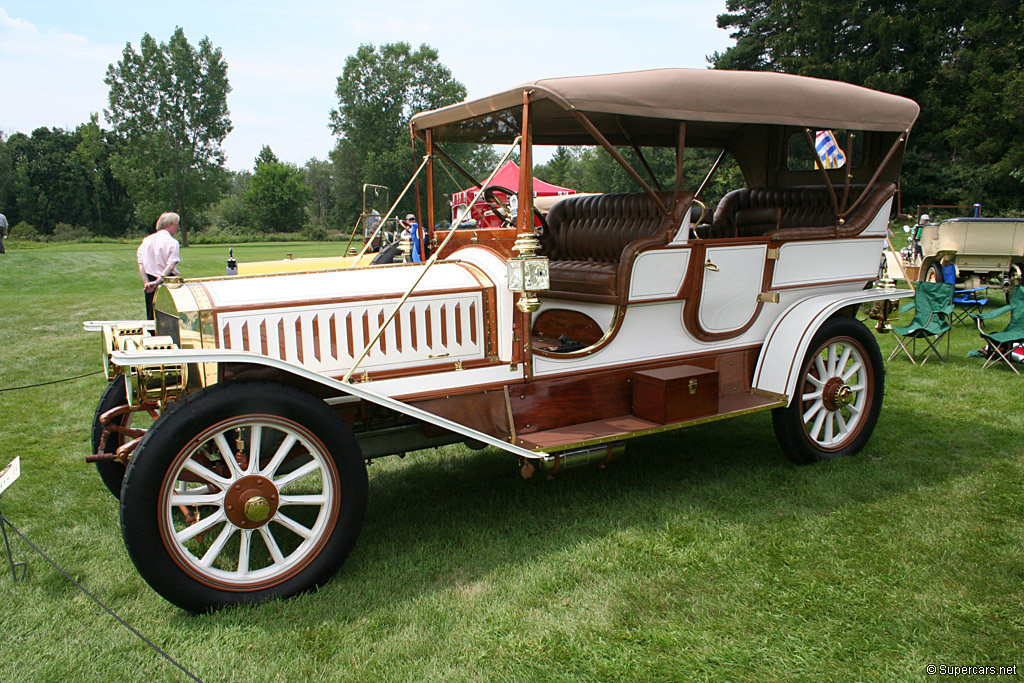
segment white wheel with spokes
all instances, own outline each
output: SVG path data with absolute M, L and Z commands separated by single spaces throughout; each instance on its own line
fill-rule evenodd
M 313 436 L 298 425 L 269 416 L 248 416 L 216 426 L 194 440 L 194 445 L 181 453 L 166 481 L 160 514 L 161 533 L 175 560 L 200 581 L 232 588 L 256 588 L 268 582 L 276 582 L 300 569 L 310 558 L 315 557 L 334 523 L 338 500 L 337 478 L 331 458 Z M 290 471 L 284 464 L 305 461 Z
M 343 562 L 358 537 L 366 510 L 367 482 L 365 465 L 348 425 L 318 398 L 288 385 L 258 381 L 235 381 L 212 387 L 173 404 L 146 434 L 126 473 L 121 510 L 122 532 L 130 555 L 143 577 L 161 595 L 187 610 L 198 612 L 233 604 L 288 596 L 313 588 L 328 580 Z
M 780 443 L 789 456 L 799 464 L 853 453 L 860 450 L 871 435 L 881 407 L 884 384 L 884 374 L 880 352 L 872 334 L 863 324 L 850 317 L 838 316 L 827 320 L 813 338 L 803 362 L 796 393 L 788 407 L 773 410 L 773 424 Z
M 800 396 L 802 417 L 808 437 L 822 448 L 831 450 L 840 447 L 857 433 L 859 423 L 865 418 L 864 411 L 870 391 L 870 373 L 866 372 L 867 363 L 864 352 L 860 345 L 847 338 L 840 338 L 828 342 L 814 358 L 804 377 L 804 392 Z

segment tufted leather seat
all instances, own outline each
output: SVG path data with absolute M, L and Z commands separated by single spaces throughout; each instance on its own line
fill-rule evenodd
M 716 209 L 710 233 L 711 238 L 744 237 L 764 234 L 771 239 L 806 239 L 831 236 L 846 237 L 862 232 L 880 208 L 896 191 L 896 183 L 878 183 L 872 190 L 855 212 L 849 216 L 843 226 L 838 226 L 838 221 L 827 186 L 761 187 L 735 190 L 724 196 Z M 850 202 L 859 197 L 865 185 L 850 185 Z M 841 185 L 834 189 L 840 200 L 844 189 Z M 777 221 L 764 210 L 773 211 L 777 210 Z
M 691 194 L 684 192 L 671 217 L 666 217 L 647 193 L 625 193 L 570 197 L 555 204 L 546 219 L 548 228 L 541 237 L 542 253 L 550 259 L 551 289 L 540 294 L 547 298 L 563 298 L 604 303 L 618 303 L 628 289 L 629 272 L 636 254 L 642 249 L 668 243 L 693 199 Z M 659 192 L 658 196 L 666 206 L 671 206 L 672 192 Z

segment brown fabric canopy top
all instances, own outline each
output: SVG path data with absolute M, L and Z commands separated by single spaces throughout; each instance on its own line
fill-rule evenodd
M 489 96 L 418 114 L 411 121 L 412 130 L 421 136 L 426 129 L 433 129 L 438 140 L 491 142 L 511 138 L 517 131 L 524 92 L 531 92 L 534 141 L 541 144 L 571 144 L 584 140 L 569 111 L 575 109 L 585 113 L 608 138 L 622 138 L 628 126 L 630 136 L 642 145 L 674 146 L 678 120 L 698 123 L 688 134 L 712 140 L 728 134 L 742 124 L 787 125 L 814 128 L 902 132 L 909 130 L 919 114 L 919 106 L 910 99 L 841 82 L 777 73 L 690 69 L 659 69 L 622 73 L 535 80 Z

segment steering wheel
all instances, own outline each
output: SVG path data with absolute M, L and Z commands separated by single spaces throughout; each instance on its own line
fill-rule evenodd
M 511 226 L 513 214 L 509 205 L 503 202 L 495 196 L 494 192 L 501 192 L 508 196 L 517 196 L 517 192 L 506 187 L 498 185 L 491 185 L 481 190 L 485 200 L 495 214 L 501 218 L 503 226 Z M 536 206 L 533 206 L 533 212 L 541 225 L 535 229 L 538 235 L 543 235 L 547 228 L 545 217 Z
M 499 185 L 490 185 L 482 190 L 482 194 L 486 202 L 494 214 L 502 220 L 503 225 L 511 222 L 512 218 L 512 211 L 510 205 L 496 197 L 495 192 L 501 192 L 507 196 L 514 196 L 518 193 L 510 189 Z

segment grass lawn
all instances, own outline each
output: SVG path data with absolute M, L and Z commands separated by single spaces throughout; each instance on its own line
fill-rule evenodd
M 922 680 L 928 665 L 1023 665 L 1024 644 L 1024 380 L 1005 367 L 985 371 L 966 352 L 982 345 L 975 329 L 955 327 L 951 362 L 914 367 L 904 358 L 887 363 L 886 403 L 873 438 L 858 456 L 806 467 L 791 466 L 775 442 L 768 413 L 719 422 L 631 443 L 626 456 L 603 469 L 573 470 L 552 482 L 521 479 L 512 455 L 450 447 L 375 462 L 370 469 L 370 504 L 366 526 L 354 552 L 336 578 L 315 594 L 196 618 L 160 599 L 138 576 L 122 544 L 117 505 L 86 462 L 93 411 L 106 383 L 102 375 L 0 394 L 0 467 L 20 455 L 23 475 L 0 499 L 4 515 L 104 602 L 204 681 L 718 681 Z M 0 389 L 46 382 L 100 370 L 100 337 L 81 331 L 82 320 L 141 317 L 145 309 L 132 244 L 74 244 L 10 250 L 0 258 Z M 188 680 L 105 613 L 14 537 L 15 559 L 29 562 L 26 581 L 15 585 L 0 558 L 0 681 Z M 341 244 L 240 245 L 234 255 L 241 261 L 340 253 Z M 226 246 L 198 246 L 182 250 L 184 276 L 223 274 Z M 895 345 L 890 335 L 878 336 L 884 355 Z

